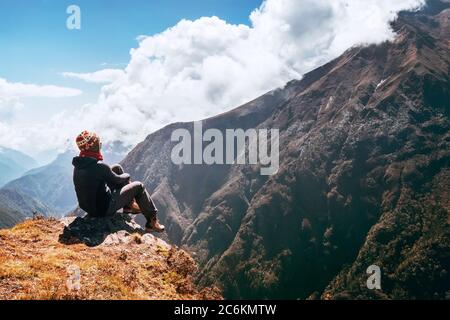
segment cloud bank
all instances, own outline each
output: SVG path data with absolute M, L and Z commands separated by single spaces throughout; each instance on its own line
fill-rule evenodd
M 92 83 L 111 83 L 120 78 L 124 76 L 124 71 L 121 69 L 105 69 L 90 73 L 85 73 L 63 72 L 62 74 L 64 77 L 69 78 L 77 79 Z
M 14 83 L 8 82 L 6 79 L 0 78 L 0 98 L 14 97 L 18 98 L 27 97 L 45 97 L 52 98 L 71 97 L 79 95 L 82 93 L 81 90 L 70 88 L 51 85 L 46 85 L 26 84 L 18 82 Z
M 285 83 L 296 78 L 338 56 L 354 45 L 377 44 L 394 38 L 390 24 L 401 10 L 411 10 L 423 5 L 424 0 L 299 0 L 268 0 L 250 14 L 250 26 L 230 24 L 217 17 L 204 17 L 194 21 L 182 20 L 176 25 L 156 35 L 138 37 L 139 45 L 130 51 L 130 61 L 124 69 L 105 69 L 86 74 L 65 73 L 64 76 L 97 83 L 107 83 L 102 88 L 97 102 L 80 107 L 76 112 L 69 115 L 57 114 L 46 127 L 48 132 L 60 127 L 64 130 L 53 143 L 55 147 L 62 144 L 84 128 L 97 130 L 105 140 L 120 140 L 133 145 L 152 132 L 172 122 L 197 120 L 229 110 Z M 41 138 L 36 128 L 28 128 L 21 136 L 28 136 L 23 143 L 16 140 L 14 147 L 25 149 L 26 144 L 33 145 L 33 140 Z M 9 145 L 2 134 L 2 123 L 0 122 L 0 144 Z M 12 129 L 3 123 L 3 132 Z
M 24 84 L 19 82 L 15 83 L 8 82 L 6 79 L 0 78 L 0 126 L 2 125 L 2 121 L 9 120 L 16 112 L 20 112 L 24 107 L 21 98 L 37 97 L 54 98 L 71 97 L 80 95 L 82 92 L 78 89 L 49 85 Z

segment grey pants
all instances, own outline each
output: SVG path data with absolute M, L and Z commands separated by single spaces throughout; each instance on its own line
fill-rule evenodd
M 137 203 L 148 222 L 156 216 L 157 210 L 150 196 L 142 182 L 135 181 L 127 184 L 114 186 L 111 191 L 112 193 L 112 199 L 108 211 L 107 215 L 112 215 L 122 208 L 131 204 L 134 199 Z M 112 171 L 119 175 L 124 173 L 123 168 L 118 164 L 111 166 Z

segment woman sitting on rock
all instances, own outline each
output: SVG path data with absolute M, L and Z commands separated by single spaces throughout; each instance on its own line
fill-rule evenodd
M 84 131 L 75 139 L 81 155 L 74 157 L 72 163 L 74 167 L 73 179 L 80 208 L 87 212 L 89 216 L 98 217 L 110 216 L 114 214 L 122 208 L 124 213 L 143 214 L 147 221 L 145 228 L 147 232 L 155 231 L 160 232 L 164 232 L 164 226 L 159 223 L 156 216 L 157 210 L 149 194 L 142 183 L 137 181 L 130 183 L 130 175 L 124 172 L 120 165 L 115 165 L 111 167 L 102 162 L 103 158 L 101 152 L 101 143 L 99 137 L 93 132 Z

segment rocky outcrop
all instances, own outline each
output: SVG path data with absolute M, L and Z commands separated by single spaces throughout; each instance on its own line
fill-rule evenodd
M 143 234 L 142 229 L 126 216 L 117 215 L 111 218 L 65 218 L 61 220 L 40 218 L 31 219 L 17 225 L 13 229 L 0 230 L 0 299 L 218 299 L 222 298 L 220 292 L 215 288 L 200 288 L 193 284 L 192 275 L 197 271 L 197 266 L 193 259 L 184 251 L 172 246 L 150 234 Z

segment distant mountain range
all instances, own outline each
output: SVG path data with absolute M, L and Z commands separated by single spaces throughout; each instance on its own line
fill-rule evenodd
M 70 150 L 58 155 L 54 161 L 47 165 L 33 169 L 24 173 L 21 177 L 7 183 L 3 189 L 15 192 L 28 197 L 32 200 L 45 205 L 45 212 L 41 212 L 47 215 L 63 216 L 77 207 L 77 201 L 72 179 L 73 170 L 72 163 L 72 158 L 78 153 L 74 150 Z M 105 145 L 103 152 L 106 161 L 111 164 L 119 162 L 124 156 L 128 149 L 118 142 Z
M 170 241 L 192 251 L 201 267 L 198 281 L 203 284 L 217 284 L 222 287 L 226 298 L 343 299 L 347 298 L 444 299 L 449 294 L 450 202 L 450 75 L 450 4 L 448 0 L 430 0 L 423 10 L 416 12 L 403 12 L 392 26 L 398 35 L 394 41 L 372 46 L 352 48 L 333 61 L 286 85 L 230 112 L 203 121 L 204 130 L 214 127 L 222 132 L 229 128 L 280 128 L 280 169 L 275 176 L 261 176 L 258 165 L 176 165 L 171 162 L 171 134 L 176 129 L 185 128 L 193 135 L 193 123 L 175 123 L 150 135 L 127 155 L 123 163 L 126 170 L 152 190 Z M 382 290 L 368 290 L 366 269 L 372 265 L 380 266 L 383 276 Z
M 4 189 L 17 191 L 47 205 L 52 214 L 61 215 L 76 207 L 76 198 L 73 186 L 71 173 L 73 152 L 67 152 L 57 156 L 57 158 L 49 164 L 38 168 L 33 169 L 27 172 L 21 177 L 6 184 Z
M 37 162 L 29 156 L 16 150 L 10 149 L 11 148 L 0 147 L 0 229 L 13 226 L 17 223 L 29 217 L 33 217 L 33 213 L 44 215 L 44 216 L 50 213 L 50 208 L 38 200 L 31 197 L 25 193 L 15 190 L 1 188 L 5 184 L 12 180 L 19 178 L 29 170 L 38 166 Z
M 2 147 L 0 145 L 0 187 L 12 180 L 18 178 L 22 175 L 27 171 L 38 166 L 37 162 L 31 157 L 25 154 L 13 149 Z

